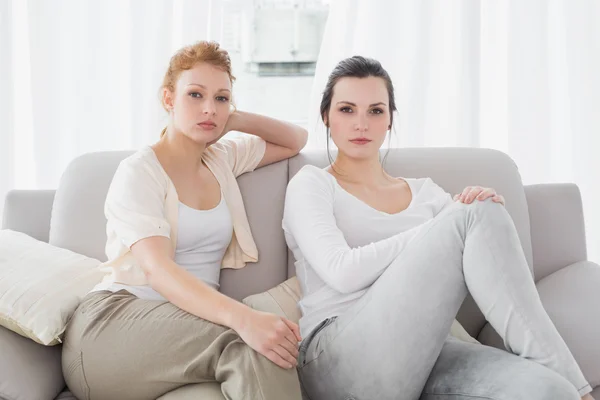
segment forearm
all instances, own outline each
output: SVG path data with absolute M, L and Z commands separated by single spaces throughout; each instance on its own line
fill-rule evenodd
M 290 149 L 298 151 L 302 149 L 306 143 L 308 135 L 306 130 L 294 124 L 257 114 L 240 111 L 236 111 L 229 117 L 228 126 L 228 130 L 237 131 L 259 136 L 267 142 Z
M 147 275 L 151 287 L 176 306 L 192 314 L 211 322 L 238 330 L 239 326 L 251 311 L 247 306 L 229 297 L 224 295 L 210 287 L 187 271 L 180 267 L 174 262 L 169 260 L 160 267 L 155 269 Z

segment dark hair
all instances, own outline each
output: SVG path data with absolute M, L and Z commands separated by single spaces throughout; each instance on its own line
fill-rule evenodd
M 397 110 L 396 105 L 392 80 L 387 72 L 377 60 L 357 55 L 343 60 L 338 63 L 329 76 L 322 98 L 320 106 L 320 116 L 325 123 L 325 116 L 328 120 L 332 100 L 334 87 L 340 79 L 347 77 L 363 78 L 370 77 L 377 77 L 384 80 L 388 93 L 388 101 L 390 113 L 390 127 L 393 123 L 393 113 Z M 329 155 L 329 124 L 326 122 L 327 132 L 327 150 Z M 330 160 L 331 163 L 331 156 L 329 156 Z

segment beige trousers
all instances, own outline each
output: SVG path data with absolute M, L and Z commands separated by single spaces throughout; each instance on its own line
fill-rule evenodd
M 234 330 L 204 320 L 184 311 L 169 302 L 142 300 L 123 290 L 115 293 L 106 291 L 94 292 L 85 297 L 67 327 L 63 348 L 63 371 L 68 387 L 79 400 L 122 400 L 155 399 L 168 392 L 186 384 L 208 382 L 220 382 L 225 399 L 274 400 L 297 399 L 298 381 L 295 369 L 288 370 L 282 369 L 249 347 Z

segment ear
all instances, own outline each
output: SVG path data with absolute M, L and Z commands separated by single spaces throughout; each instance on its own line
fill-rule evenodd
M 168 89 L 163 87 L 162 92 L 162 99 L 163 107 L 168 110 L 172 110 L 174 103 L 174 96 L 172 92 Z
M 329 126 L 328 116 L 327 113 L 323 113 L 322 118 L 323 121 L 326 127 L 330 127 Z

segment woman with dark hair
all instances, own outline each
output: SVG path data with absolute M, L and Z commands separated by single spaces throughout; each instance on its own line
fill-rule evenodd
M 340 62 L 330 75 L 321 103 L 321 116 L 339 151 L 335 159 L 325 170 L 308 165 L 298 172 L 288 185 L 283 224 L 287 242 L 295 257 L 297 274 L 303 292 L 300 327 L 303 340 L 299 351 L 298 371 L 305 396 L 313 400 L 384 399 L 590 399 L 591 388 L 540 301 L 513 223 L 504 206 L 504 198 L 490 188 L 468 187 L 453 198 L 429 178 L 413 179 L 394 177 L 386 173 L 379 158 L 379 151 L 393 122 L 393 113 L 396 109 L 392 80 L 378 61 L 356 56 Z M 469 291 L 486 318 L 503 338 L 510 352 L 448 338 L 451 324 Z

